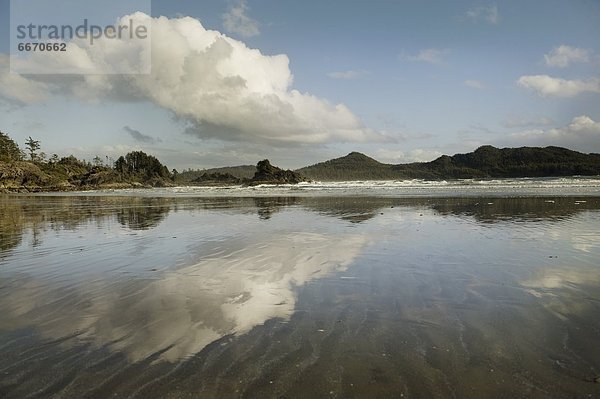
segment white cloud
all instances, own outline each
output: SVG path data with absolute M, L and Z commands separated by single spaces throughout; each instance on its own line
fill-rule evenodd
M 110 39 L 104 37 L 100 40 L 94 40 L 93 44 L 86 38 L 77 37 L 65 43 L 67 51 L 32 51 L 25 54 L 11 56 L 11 73 L 32 74 L 64 75 L 73 74 L 78 75 L 87 74 L 86 79 L 90 81 L 97 78 L 92 75 L 115 74 L 126 74 L 149 73 L 151 64 L 150 40 L 138 39 L 134 36 L 124 35 L 118 38 Z M 148 29 L 151 19 L 147 14 L 137 12 L 126 16 L 121 17 L 116 26 L 136 26 Z
M 450 53 L 450 49 L 439 49 L 431 48 L 421 50 L 415 55 L 401 55 L 400 58 L 406 60 L 414 62 L 424 62 L 438 65 L 444 63 L 444 58 Z
M 544 55 L 545 62 L 547 66 L 551 67 L 564 68 L 569 66 L 569 64 L 578 62 L 583 63 L 589 62 L 592 54 L 590 50 L 572 47 L 565 45 L 556 46 L 549 54 Z
M 382 148 L 377 151 L 376 159 L 382 162 L 395 164 L 417 162 L 429 162 L 444 154 L 436 150 L 426 149 L 415 149 L 407 151 L 395 150 Z
M 228 32 L 240 34 L 244 37 L 252 37 L 260 34 L 259 23 L 255 20 L 247 16 L 248 7 L 245 0 L 241 0 L 236 4 L 231 4 L 226 13 L 222 15 L 223 25 Z
M 477 22 L 482 21 L 491 24 L 495 25 L 499 24 L 500 20 L 500 16 L 497 5 L 494 5 L 474 7 L 466 11 L 464 17 L 472 21 Z
M 42 101 L 48 98 L 48 89 L 46 84 L 27 79 L 17 74 L 11 74 L 9 68 L 9 56 L 0 53 L 0 97 L 3 97 L 19 104 L 28 104 Z
M 366 74 L 366 71 L 358 70 L 349 70 L 347 71 L 339 71 L 327 73 L 327 76 L 334 79 L 339 79 L 350 80 L 357 79 Z
M 475 89 L 479 89 L 480 90 L 485 89 L 485 85 L 480 81 L 476 80 L 465 80 L 464 83 L 467 86 Z
M 570 124 L 564 127 L 547 129 L 532 129 L 511 134 L 508 138 L 510 143 L 514 145 L 523 145 L 546 146 L 552 145 L 564 147 L 588 153 L 591 152 L 600 153 L 600 122 L 597 122 L 585 115 L 574 117 Z
M 188 132 L 199 137 L 241 142 L 266 143 L 274 145 L 305 144 L 318 144 L 332 142 L 390 141 L 388 137 L 365 127 L 359 118 L 343 104 L 333 104 L 308 93 L 302 93 L 292 88 L 293 76 L 289 68 L 289 58 L 285 55 L 264 55 L 259 50 L 248 48 L 243 42 L 227 37 L 219 32 L 205 29 L 198 20 L 190 17 L 171 19 L 160 17 L 152 19 L 152 72 L 147 75 L 87 75 L 72 77 L 65 76 L 7 77 L 4 73 L 0 78 L 3 82 L 9 79 L 18 80 L 8 86 L 2 85 L 1 93 L 9 98 L 27 101 L 19 87 L 30 85 L 32 89 L 24 92 L 35 95 L 35 99 L 42 98 L 44 88 L 54 96 L 62 94 L 89 101 L 148 101 L 172 112 L 176 118 L 188 122 Z M 90 59 L 101 59 L 111 52 L 112 43 L 120 41 L 115 39 L 102 42 L 100 38 L 98 43 L 84 48 Z M 141 13 L 123 18 L 148 17 Z M 106 62 L 106 69 L 112 65 Z
M 547 75 L 530 75 L 520 77 L 516 83 L 520 86 L 535 91 L 540 97 L 572 97 L 585 92 L 600 93 L 600 79 L 596 78 L 585 80 L 567 80 L 559 78 L 555 78 Z

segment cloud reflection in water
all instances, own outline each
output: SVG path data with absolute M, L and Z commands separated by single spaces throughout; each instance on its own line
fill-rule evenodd
M 91 342 L 97 346 L 108 346 L 111 350 L 124 352 L 132 362 L 141 360 L 159 351 L 164 351 L 160 356 L 161 360 L 176 361 L 199 352 L 207 345 L 227 335 L 244 333 L 272 318 L 288 319 L 294 312 L 296 301 L 295 287 L 336 272 L 344 271 L 366 244 L 367 237 L 359 235 L 333 235 L 301 232 L 282 234 L 270 237 L 263 236 L 224 243 L 229 249 L 225 254 L 201 260 L 195 264 L 164 273 L 154 280 L 120 281 L 100 280 L 74 288 L 46 290 L 30 278 L 14 289 L 12 295 L 3 300 L 2 313 L 7 317 L 3 323 L 6 328 L 12 321 L 20 327 L 33 323 L 45 338 L 56 339 L 80 332 L 79 338 Z M 60 312 L 49 310 L 59 308 Z

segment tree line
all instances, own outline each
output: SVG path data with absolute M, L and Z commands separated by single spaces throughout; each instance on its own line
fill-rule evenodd
M 19 162 L 27 162 L 35 165 L 45 173 L 65 178 L 70 181 L 77 178 L 83 178 L 95 174 L 103 173 L 103 180 L 134 181 L 143 182 L 153 179 L 173 180 L 177 174 L 176 170 L 171 171 L 156 158 L 141 151 L 132 151 L 114 161 L 108 157 L 103 158 L 96 156 L 91 162 L 78 159 L 72 155 L 60 158 L 56 153 L 49 157 L 41 149 L 41 142 L 29 136 L 25 142 L 25 150 L 21 149 L 15 141 L 5 133 L 0 132 L 0 161 L 9 164 L 18 165 Z

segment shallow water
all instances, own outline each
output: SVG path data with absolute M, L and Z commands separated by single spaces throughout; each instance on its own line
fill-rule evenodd
M 600 198 L 587 192 L 580 196 L 499 197 L 495 196 L 396 198 L 381 196 L 313 196 L 197 198 L 189 195 L 121 195 L 0 196 L 0 397 L 288 397 L 473 397 L 600 397 L 600 384 L 592 382 L 600 373 Z

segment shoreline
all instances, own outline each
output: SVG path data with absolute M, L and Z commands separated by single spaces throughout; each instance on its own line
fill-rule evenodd
M 13 194 L 79 192 L 89 192 L 111 190 L 133 190 L 138 189 L 143 190 L 184 188 L 193 189 L 197 188 L 218 189 L 269 187 L 303 187 L 307 185 L 321 185 L 326 186 L 347 184 L 348 185 L 371 184 L 376 187 L 388 183 L 421 182 L 425 184 L 430 183 L 447 183 L 460 186 L 468 182 L 508 182 L 518 180 L 529 181 L 559 179 L 576 179 L 597 180 L 600 185 L 600 175 L 571 175 L 573 176 L 511 177 L 500 177 L 470 178 L 404 179 L 358 180 L 307 181 L 294 183 L 279 181 L 250 181 L 237 183 L 219 182 L 206 182 L 206 184 L 169 184 L 153 185 L 136 182 L 122 183 L 109 183 L 98 185 L 90 185 L 76 186 L 72 185 L 44 186 L 0 186 L 0 194 Z
M 322 182 L 305 182 L 297 184 L 270 184 L 248 185 L 241 184 L 177 185 L 161 187 L 138 184 L 123 184 L 81 187 L 72 187 L 55 190 L 48 188 L 31 187 L 7 189 L 0 189 L 0 194 L 6 195 L 75 196 L 129 196 L 152 197 L 300 197 L 368 197 L 408 198 L 413 197 L 445 198 L 452 197 L 548 197 L 600 197 L 600 176 L 587 177 L 577 176 L 570 177 L 475 179 L 424 180 L 419 179 L 401 180 Z

